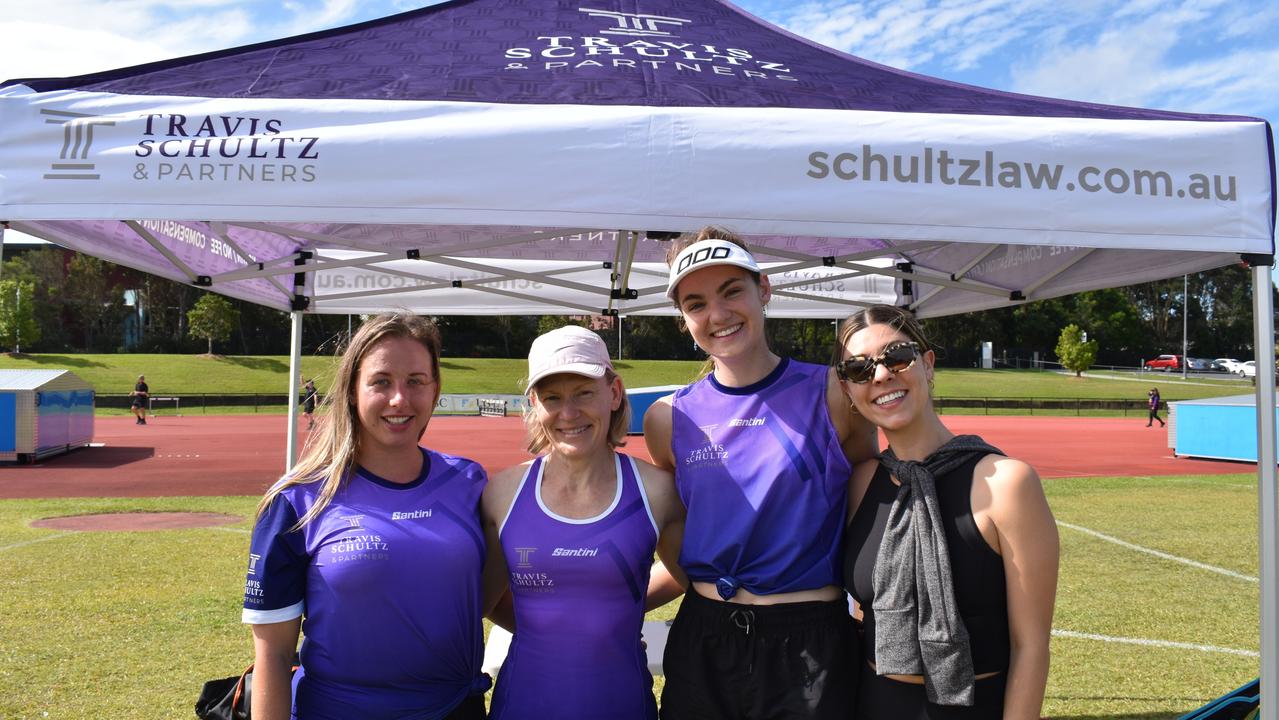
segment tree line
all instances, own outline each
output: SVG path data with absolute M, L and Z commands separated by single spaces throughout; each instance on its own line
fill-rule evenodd
M 0 269 L 0 348 L 12 351 L 19 344 L 23 352 L 96 352 L 183 353 L 214 352 L 239 355 L 279 355 L 288 353 L 290 325 L 287 313 L 231 298 L 225 304 L 207 302 L 191 315 L 206 291 L 53 246 L 26 251 L 5 261 Z M 1252 358 L 1251 278 L 1248 269 L 1235 265 L 1188 276 L 1188 292 L 1183 296 L 1182 278 L 1083 293 L 1006 308 L 926 320 L 923 327 L 937 348 L 941 366 L 972 367 L 979 364 L 982 342 L 993 342 L 996 358 L 1054 360 L 1062 328 L 1074 323 L 1097 345 L 1096 364 L 1133 366 L 1160 353 L 1181 353 L 1182 318 L 1186 316 L 1191 356 Z M 626 317 L 619 335 L 615 319 L 542 316 L 439 316 L 446 354 L 459 357 L 523 357 L 533 337 L 562 323 L 577 322 L 595 327 L 616 356 L 628 359 L 694 359 L 702 356 L 674 317 Z M 766 330 L 773 348 L 783 354 L 815 362 L 828 362 L 837 327 L 831 319 L 769 319 Z M 303 321 L 303 352 L 309 354 L 333 354 L 360 317 L 307 314 Z

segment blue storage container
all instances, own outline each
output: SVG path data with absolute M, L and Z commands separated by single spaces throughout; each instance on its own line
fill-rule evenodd
M 94 430 L 95 392 L 89 384 L 68 370 L 0 370 L 0 461 L 31 461 L 87 445 L 91 442 Z

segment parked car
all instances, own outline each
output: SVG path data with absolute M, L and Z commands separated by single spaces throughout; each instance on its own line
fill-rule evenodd
M 1240 364 L 1237 373 L 1242 377 L 1255 377 L 1256 375 L 1255 361 L 1250 360 Z
M 1177 355 L 1168 354 L 1162 355 L 1145 362 L 1144 367 L 1147 370 L 1153 370 L 1160 369 L 1166 372 L 1174 370 L 1180 370 L 1181 366 L 1180 361 L 1181 356 Z
M 1187 357 L 1187 367 L 1190 371 L 1207 372 L 1215 369 L 1211 360 L 1200 358 L 1193 358 Z
M 1222 371 L 1230 373 L 1236 373 L 1240 364 L 1240 361 L 1230 358 L 1218 358 L 1213 361 L 1220 369 Z

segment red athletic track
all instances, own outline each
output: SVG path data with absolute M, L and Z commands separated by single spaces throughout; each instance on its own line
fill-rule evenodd
M 156 417 L 145 427 L 135 426 L 132 417 L 96 418 L 96 441 L 104 447 L 85 448 L 32 465 L 0 466 L 0 498 L 260 495 L 282 472 L 286 421 L 279 415 Z M 995 417 L 946 415 L 944 421 L 956 433 L 977 433 L 1009 454 L 1029 462 L 1045 477 L 1175 475 L 1255 472 L 1255 464 L 1183 459 L 1171 456 L 1165 429 L 1144 427 L 1143 418 Z M 433 449 L 478 459 L 490 472 L 527 459 L 522 443 L 522 426 L 520 418 L 436 417 L 423 439 Z M 632 437 L 626 448 L 641 457 L 648 457 L 642 437 Z

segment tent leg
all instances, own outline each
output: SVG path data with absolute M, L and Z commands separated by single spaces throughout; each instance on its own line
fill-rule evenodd
M 300 389 L 300 365 L 303 313 L 295 310 L 291 315 L 290 365 L 288 424 L 287 443 L 285 465 L 286 473 L 292 469 L 296 461 L 297 455 L 298 413 L 298 397 Z
M 1277 459 L 1276 444 L 1274 305 L 1272 291 L 1271 267 L 1267 265 L 1253 265 L 1253 284 L 1258 450 L 1260 553 L 1261 626 L 1260 631 L 1261 667 L 1260 678 L 1262 698 L 1260 720 L 1279 720 L 1279 588 L 1275 584 L 1279 577 L 1279 537 L 1277 531 L 1279 516 L 1279 496 L 1276 492 Z

